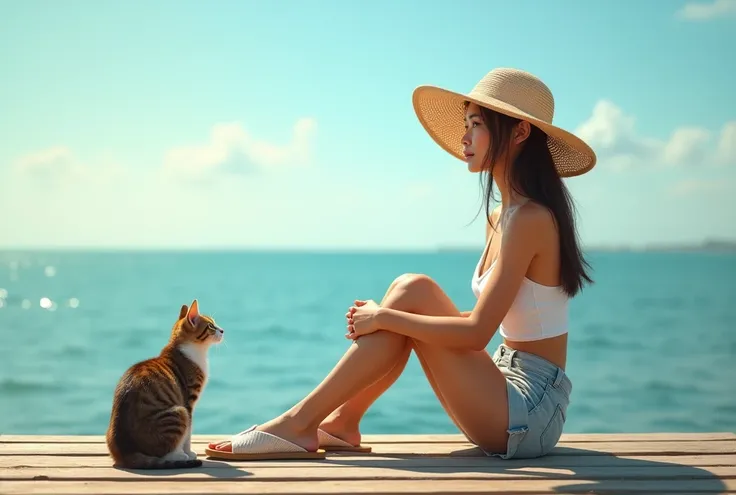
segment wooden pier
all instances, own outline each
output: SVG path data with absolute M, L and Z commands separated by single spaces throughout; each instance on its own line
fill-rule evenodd
M 374 452 L 367 454 L 329 454 L 326 460 L 228 462 L 208 459 L 203 455 L 206 443 L 226 436 L 197 435 L 193 449 L 202 455 L 205 464 L 198 469 L 169 471 L 127 471 L 113 468 L 102 436 L 34 436 L 0 435 L 0 494 L 97 494 L 104 495 L 224 493 L 316 494 L 353 493 L 393 494 L 456 493 L 527 494 L 602 493 L 691 494 L 736 493 L 736 434 L 730 432 L 699 434 L 566 434 L 552 453 L 542 458 L 527 460 L 505 460 L 485 457 L 460 435 L 364 435 L 363 443 L 372 446 Z

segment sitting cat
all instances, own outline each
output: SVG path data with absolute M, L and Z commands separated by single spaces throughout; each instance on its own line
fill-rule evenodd
M 110 422 L 106 436 L 108 449 L 117 467 L 132 469 L 156 469 L 189 468 L 201 466 L 202 462 L 191 449 L 192 417 L 194 407 L 207 382 L 208 368 L 207 353 L 210 345 L 220 343 L 225 332 L 209 317 L 199 313 L 196 298 L 188 309 L 185 304 L 181 307 L 178 321 L 174 324 L 169 341 L 158 356 L 133 365 L 124 373 L 115 390 Z

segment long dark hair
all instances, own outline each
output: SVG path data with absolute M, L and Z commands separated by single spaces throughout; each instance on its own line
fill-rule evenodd
M 506 170 L 508 184 L 516 193 L 524 196 L 548 208 L 555 218 L 559 234 L 561 267 L 560 272 L 562 289 L 571 297 L 575 296 L 583 287 L 585 283 L 593 283 L 586 270 L 591 268 L 580 250 L 575 221 L 575 204 L 566 186 L 557 172 L 547 144 L 547 134 L 537 127 L 531 124 L 531 132 L 513 163 Z M 488 223 L 494 228 L 491 218 L 491 204 L 493 184 L 493 167 L 508 148 L 513 129 L 521 120 L 481 107 L 482 118 L 490 133 L 490 147 L 483 163 L 490 163 L 490 168 L 480 173 L 484 194 L 485 211 Z

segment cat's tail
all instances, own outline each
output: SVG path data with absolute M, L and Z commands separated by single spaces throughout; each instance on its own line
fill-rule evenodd
M 119 463 L 119 467 L 127 469 L 155 470 L 158 469 L 183 469 L 194 468 L 202 466 L 202 460 L 198 459 L 188 460 L 165 460 L 161 458 L 147 455 L 142 453 L 135 453 L 124 456 Z

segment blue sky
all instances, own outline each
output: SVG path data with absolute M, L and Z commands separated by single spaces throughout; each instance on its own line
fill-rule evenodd
M 390 1 L 352 2 L 322 0 L 318 2 L 3 2 L 0 6 L 0 57 L 3 69 L 0 90 L 0 247 L 48 247 L 71 246 L 156 248 L 244 247 L 267 248 L 433 248 L 439 245 L 480 246 L 483 238 L 478 177 L 435 145 L 416 120 L 411 104 L 412 89 L 424 83 L 467 92 L 487 71 L 500 66 L 522 68 L 540 76 L 551 88 L 556 100 L 555 123 L 586 138 L 599 154 L 599 165 L 588 175 L 567 180 L 578 204 L 580 234 L 586 245 L 639 245 L 664 242 L 697 242 L 705 238 L 736 238 L 736 107 L 733 51 L 736 46 L 736 0 L 621 2 L 450 2 Z

